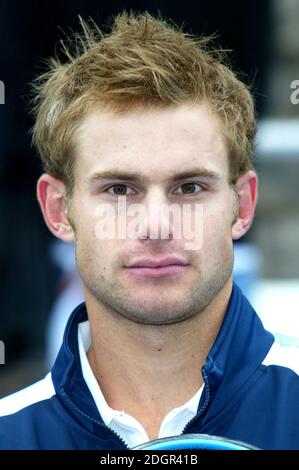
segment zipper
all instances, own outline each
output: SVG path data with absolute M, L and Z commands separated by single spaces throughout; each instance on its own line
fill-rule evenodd
M 188 433 L 188 429 L 194 422 L 198 420 L 199 417 L 203 414 L 207 407 L 210 399 L 210 390 L 207 378 L 207 374 L 206 374 L 204 369 L 202 369 L 203 380 L 204 380 L 205 385 L 203 391 L 206 395 L 204 403 L 201 408 L 196 415 L 196 416 L 191 419 L 186 425 L 183 429 L 181 434 L 186 434 Z
M 103 422 L 91 417 L 85 413 L 78 407 L 72 401 L 65 392 L 63 386 L 61 389 L 62 393 L 65 398 L 77 412 L 85 418 L 107 431 L 111 434 L 115 436 L 119 441 L 127 450 L 131 450 L 131 449 L 121 436 L 115 431 L 109 427 Z M 203 391 L 206 395 L 205 400 L 203 405 L 194 418 L 191 419 L 186 425 L 180 434 L 187 434 L 188 428 L 203 414 L 207 407 L 210 399 L 210 389 L 208 384 L 207 375 L 205 372 L 204 367 L 202 370 L 203 379 L 205 384 Z
M 110 428 L 104 423 L 104 424 L 101 422 L 96 423 L 103 428 L 107 430 L 115 436 L 124 446 L 127 450 L 131 450 L 131 449 L 127 444 L 122 437 L 117 434 L 117 432 Z
M 104 429 L 108 431 L 118 439 L 124 447 L 128 450 L 130 450 L 130 448 L 128 445 L 121 436 L 118 435 L 114 430 L 109 427 L 104 423 L 103 422 L 91 417 L 85 413 L 78 407 L 72 401 L 65 392 L 63 388 L 61 388 L 62 394 L 75 410 L 86 419 Z

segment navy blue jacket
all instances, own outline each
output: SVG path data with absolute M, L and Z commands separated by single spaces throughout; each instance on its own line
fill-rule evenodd
M 299 348 L 281 344 L 274 340 L 273 335 L 264 329 L 259 318 L 238 287 L 234 286 L 222 327 L 202 369 L 205 384 L 199 405 L 197 416 L 188 423 L 183 433 L 205 433 L 243 441 L 263 449 L 299 449 Z M 78 323 L 87 320 L 86 304 L 81 304 L 73 312 L 67 325 L 62 346 L 51 373 L 41 381 L 0 401 L 0 449 L 90 449 L 101 450 L 126 449 L 127 445 L 118 435 L 104 424 L 82 375 L 79 356 L 77 335 Z

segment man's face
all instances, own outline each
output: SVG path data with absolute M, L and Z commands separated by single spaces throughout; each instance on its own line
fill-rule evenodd
M 120 115 L 98 111 L 89 114 L 84 120 L 76 138 L 75 147 L 75 182 L 70 215 L 75 232 L 77 264 L 87 295 L 95 297 L 102 307 L 136 322 L 146 324 L 171 324 L 190 318 L 205 308 L 230 280 L 233 260 L 232 249 L 232 224 L 234 219 L 235 199 L 233 190 L 229 183 L 229 171 L 228 154 L 218 118 L 210 112 L 206 105 L 180 106 L 157 110 L 146 110 Z M 120 237 L 117 228 L 113 239 L 99 237 L 99 208 L 106 203 L 112 210 L 110 216 L 112 221 L 114 211 L 116 224 L 122 214 L 117 211 L 118 195 L 125 197 L 127 209 L 134 204 L 141 204 L 148 215 L 143 217 L 139 224 L 137 237 Z M 186 233 L 181 229 L 182 235 L 174 237 L 174 225 L 156 210 L 160 207 L 170 207 L 175 204 L 179 207 L 189 206 L 194 220 L 196 205 L 203 208 L 203 216 L 200 224 L 203 230 L 203 243 L 192 250 L 186 248 Z M 150 234 L 154 225 L 169 232 L 168 236 L 152 238 Z M 173 258 L 169 263 L 183 263 L 162 268 L 157 266 L 161 260 L 167 263 L 168 257 Z

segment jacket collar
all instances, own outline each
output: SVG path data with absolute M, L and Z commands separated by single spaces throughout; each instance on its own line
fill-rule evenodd
M 64 333 L 63 342 L 52 370 L 52 378 L 57 395 L 79 420 L 86 418 L 89 424 L 104 424 L 98 411 L 88 387 L 83 377 L 80 360 L 78 344 L 78 324 L 88 320 L 87 312 L 85 303 L 81 303 L 73 311 L 68 320 Z
M 209 416 L 213 417 L 221 409 L 234 393 L 256 369 L 266 355 L 274 340 L 273 335 L 265 330 L 259 318 L 236 284 L 234 284 L 224 320 L 218 335 L 208 355 L 202 371 L 206 387 L 200 405 L 205 401 L 204 408 L 209 411 Z M 81 303 L 72 313 L 67 323 L 61 348 L 52 370 L 52 377 L 56 392 L 65 405 L 75 413 L 76 417 L 93 429 L 94 425 L 104 424 L 82 375 L 78 346 L 78 324 L 88 319 L 85 303 Z
M 273 335 L 269 332 L 265 330 L 259 317 L 256 313 L 247 299 L 242 293 L 238 286 L 234 284 L 224 320 L 218 335 L 209 353 L 205 364 L 202 369 L 202 373 L 205 380 L 206 387 L 209 397 L 208 409 L 209 419 L 212 419 L 231 399 L 234 395 L 256 370 L 266 356 L 274 341 Z

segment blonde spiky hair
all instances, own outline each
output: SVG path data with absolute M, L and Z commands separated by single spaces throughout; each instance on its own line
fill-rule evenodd
M 103 34 L 97 25 L 91 20 L 87 22 L 81 19 L 82 34 L 77 34 L 69 46 L 62 42 L 62 49 L 66 57 L 65 62 L 57 58 L 50 59 L 48 71 L 34 81 L 34 109 L 36 117 L 33 133 L 33 140 L 41 156 L 45 171 L 65 182 L 67 188 L 71 191 L 74 181 L 73 169 L 74 157 L 72 152 L 74 135 L 84 116 L 96 107 L 101 107 L 117 112 L 127 112 L 138 107 L 163 107 L 175 105 L 207 102 L 212 110 L 221 118 L 230 156 L 230 168 L 231 182 L 234 183 L 239 175 L 252 168 L 253 143 L 256 130 L 253 99 L 247 86 L 241 82 L 227 64 L 226 54 L 222 51 L 209 48 L 210 37 L 195 37 L 185 33 L 174 25 L 159 18 L 152 17 L 149 13 L 137 14 L 123 12 L 115 18 L 109 33 Z

